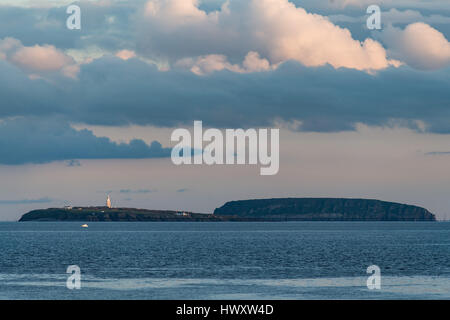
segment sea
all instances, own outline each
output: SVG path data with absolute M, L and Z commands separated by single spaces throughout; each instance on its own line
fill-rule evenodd
M 87 228 L 81 228 L 82 222 L 0 222 L 0 299 L 202 299 L 315 299 L 450 299 L 450 222 L 89 222 Z

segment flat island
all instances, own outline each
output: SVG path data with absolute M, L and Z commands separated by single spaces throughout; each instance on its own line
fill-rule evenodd
M 261 199 L 232 201 L 226 203 L 209 214 L 180 211 L 138 209 L 134 208 L 80 207 L 49 208 L 30 211 L 22 216 L 19 221 L 148 221 L 436 221 L 435 215 L 424 208 L 412 205 L 368 199 L 330 198 L 277 198 L 273 199 Z

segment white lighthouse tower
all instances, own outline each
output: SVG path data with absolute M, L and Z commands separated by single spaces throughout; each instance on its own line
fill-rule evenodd
M 111 205 L 111 200 L 109 195 L 107 196 L 106 205 L 108 208 L 109 208 L 113 207 Z

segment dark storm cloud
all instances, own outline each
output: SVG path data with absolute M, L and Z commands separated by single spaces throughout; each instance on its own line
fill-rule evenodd
M 353 130 L 355 123 L 361 122 L 370 125 L 388 125 L 395 119 L 401 125 L 417 128 L 416 120 L 422 121 L 428 126 L 426 130 L 431 132 L 450 133 L 450 69 L 431 72 L 415 71 L 408 67 L 391 68 L 372 75 L 354 70 L 342 69 L 336 70 L 330 67 L 307 68 L 293 62 L 284 63 L 275 71 L 242 74 L 225 71 L 216 72 L 206 76 L 198 76 L 188 71 L 175 70 L 163 72 L 134 58 L 126 61 L 111 57 L 104 57 L 82 67 L 78 80 L 62 79 L 57 85 L 41 80 L 32 81 L 18 75 L 18 71 L 10 67 L 9 73 L 15 80 L 14 85 L 6 76 L 0 76 L 2 99 L 0 117 L 19 115 L 32 115 L 46 117 L 57 115 L 68 121 L 99 125 L 118 126 L 132 124 L 168 127 L 183 125 L 192 125 L 193 120 L 204 120 L 204 126 L 227 127 L 271 126 L 276 119 L 287 121 L 297 120 L 302 122 L 301 130 L 329 132 L 347 130 Z M 0 69 L 6 67 L 0 63 Z
M 66 93 L 62 92 L 59 87 L 42 80 L 38 80 L 34 81 L 29 79 L 22 71 L 5 61 L 0 59 L 0 118 L 12 116 L 26 116 L 33 115 L 40 116 L 44 115 L 47 116 L 54 113 L 60 112 L 62 103 L 57 100 L 63 97 Z
M 448 69 L 431 73 L 415 71 L 407 67 L 382 71 L 375 75 L 347 69 L 335 70 L 331 67 L 307 68 L 293 62 L 286 63 L 274 71 L 244 74 L 223 71 L 204 76 L 198 76 L 189 72 L 175 70 L 164 72 L 136 60 L 123 61 L 105 58 L 83 67 L 79 82 L 72 82 L 71 93 L 63 98 L 64 104 L 61 114 L 71 119 L 91 124 L 116 125 L 134 124 L 164 126 L 176 126 L 180 124 L 192 124 L 193 119 L 203 120 L 205 125 L 218 127 L 265 126 L 272 124 L 274 118 L 287 121 L 298 120 L 303 122 L 302 131 L 332 131 L 351 130 L 356 122 L 372 125 L 383 125 L 394 119 L 400 119 L 408 126 L 414 126 L 414 120 L 423 120 L 432 132 L 450 132 L 450 90 L 450 73 Z
M 166 157 L 170 156 L 170 149 L 162 148 L 161 144 L 155 141 L 148 145 L 143 141 L 136 139 L 126 143 L 116 143 L 105 137 L 96 137 L 90 130 L 76 130 L 60 119 L 53 118 L 43 119 L 35 119 L 20 118 L 7 120 L 0 124 L 0 150 L 4 150 L 0 154 L 0 164 L 12 165 L 30 163 L 43 163 L 61 160 L 84 159 L 125 159 L 148 158 Z

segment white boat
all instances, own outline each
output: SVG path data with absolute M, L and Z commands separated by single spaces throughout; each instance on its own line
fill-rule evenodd
M 89 226 L 87 224 L 83 224 L 82 226 L 81 224 L 81 227 L 86 228 Z

